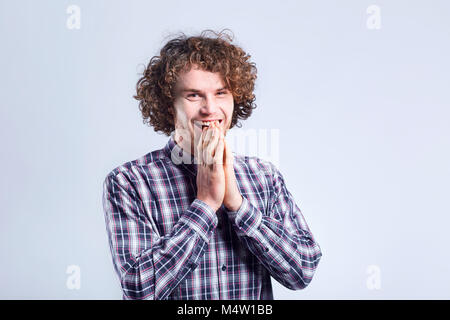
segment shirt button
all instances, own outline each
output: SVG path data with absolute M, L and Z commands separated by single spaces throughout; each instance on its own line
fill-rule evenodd
M 222 267 L 222 271 L 225 271 L 227 268 L 224 264 Z

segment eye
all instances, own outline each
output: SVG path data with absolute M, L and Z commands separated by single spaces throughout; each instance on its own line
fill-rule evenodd
M 190 100 L 191 101 L 196 101 L 200 99 L 200 95 L 197 93 L 191 93 L 186 95 L 186 99 Z
M 222 94 L 223 95 L 227 93 L 226 91 L 220 91 L 222 92 L 218 92 L 218 94 Z

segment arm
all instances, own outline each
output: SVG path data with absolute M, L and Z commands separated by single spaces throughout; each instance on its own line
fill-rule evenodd
M 142 201 L 123 174 L 114 175 L 107 175 L 103 185 L 103 204 L 107 233 L 115 270 L 119 277 L 125 299 L 166 299 L 177 285 L 192 271 L 196 268 L 208 245 L 211 232 L 217 224 L 217 217 L 210 207 L 196 198 L 191 205 L 173 228 L 170 234 L 160 236 L 151 215 L 144 211 Z
M 269 182 L 270 196 L 267 212 L 264 213 L 254 206 L 244 196 L 240 207 L 236 212 L 229 211 L 228 214 L 240 239 L 268 270 L 275 279 L 288 288 L 293 290 L 305 288 L 310 282 L 322 255 L 320 247 L 313 237 L 300 210 L 295 203 L 292 196 L 286 187 L 282 175 L 273 164 L 269 163 L 271 170 Z

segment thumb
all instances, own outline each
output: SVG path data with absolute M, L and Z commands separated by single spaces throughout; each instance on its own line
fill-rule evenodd
M 226 166 L 233 168 L 233 161 L 234 159 L 231 148 L 230 147 L 227 143 L 225 139 L 224 140 L 224 162 Z

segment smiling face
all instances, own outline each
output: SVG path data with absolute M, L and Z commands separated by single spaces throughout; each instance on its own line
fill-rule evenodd
M 226 86 L 220 74 L 206 71 L 193 67 L 190 71 L 180 74 L 175 89 L 174 110 L 175 108 L 175 140 L 180 147 L 194 156 L 194 151 L 202 132 L 202 121 L 209 120 L 219 120 L 218 126 L 225 134 L 230 127 L 231 123 L 234 105 L 233 96 L 231 92 Z

